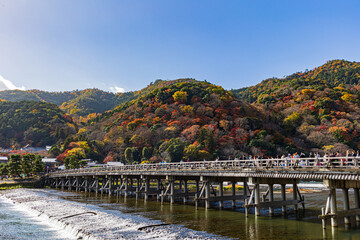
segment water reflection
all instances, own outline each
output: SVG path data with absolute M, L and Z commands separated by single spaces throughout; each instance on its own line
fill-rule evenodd
M 229 208 L 224 210 L 216 209 L 206 209 L 200 206 L 197 211 L 194 206 L 179 203 L 171 204 L 165 201 L 163 205 L 155 199 L 150 200 L 146 202 L 142 199 L 137 199 L 131 196 L 126 197 L 118 196 L 113 196 L 90 193 L 86 193 L 72 194 L 65 199 L 91 203 L 110 210 L 119 210 L 126 213 L 133 213 L 140 214 L 153 219 L 161 220 L 167 223 L 176 224 L 180 224 L 188 228 L 196 230 L 205 231 L 216 234 L 233 238 L 244 239 L 341 239 L 360 239 L 359 223 L 356 223 L 354 218 L 352 218 L 352 228 L 348 230 L 343 227 L 337 228 L 330 228 L 330 221 L 327 222 L 327 229 L 323 230 L 319 219 L 320 209 L 326 203 L 327 191 L 306 194 L 306 205 L 307 209 L 303 210 L 299 206 L 299 210 L 295 215 L 291 208 L 286 215 L 282 216 L 281 209 L 275 209 L 275 217 L 268 217 L 268 209 L 261 210 L 261 216 L 257 217 L 253 216 L 253 210 L 250 211 L 249 217 L 245 217 L 244 211 L 241 207 L 231 211 L 231 202 L 225 202 L 224 206 Z M 338 196 L 338 210 L 343 208 L 341 201 L 342 197 L 341 192 L 337 192 Z M 339 218 L 339 225 L 343 224 Z

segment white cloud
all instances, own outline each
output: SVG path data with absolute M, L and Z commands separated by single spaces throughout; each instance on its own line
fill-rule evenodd
M 7 90 L 14 90 L 16 89 L 21 90 L 25 90 L 25 87 L 24 86 L 20 87 L 16 87 L 12 82 L 4 78 L 0 75 L 0 91 Z
M 115 93 L 121 93 L 125 92 L 125 89 L 117 86 L 115 86 L 113 87 L 108 88 L 111 89 L 109 90 Z

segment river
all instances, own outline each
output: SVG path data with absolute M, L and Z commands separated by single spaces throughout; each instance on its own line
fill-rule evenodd
M 215 207 L 207 210 L 201 207 L 197 210 L 192 205 L 172 204 L 166 203 L 162 205 L 156 201 L 146 201 L 130 197 L 125 198 L 91 193 L 79 193 L 47 189 L 35 190 L 13 190 L 0 192 L 1 196 L 0 201 L 0 238 L 5 239 L 77 239 L 79 228 L 84 229 L 87 234 L 94 236 L 94 239 L 194 239 L 360 239 L 360 226 L 356 227 L 356 222 L 352 223 L 352 229 L 346 229 L 342 226 L 333 230 L 329 225 L 327 229 L 323 230 L 320 222 L 317 217 L 320 212 L 320 208 L 324 206 L 328 193 L 324 189 L 309 193 L 305 193 L 306 210 L 300 210 L 296 215 L 290 210 L 286 216 L 282 216 L 280 210 L 275 211 L 276 217 L 266 217 L 267 211 L 263 210 L 260 217 L 256 217 L 252 214 L 245 218 L 242 207 L 232 211 L 229 203 L 225 203 L 225 210 L 220 210 Z M 67 225 L 56 224 L 54 220 L 67 215 L 77 213 L 78 212 L 95 211 L 97 216 L 85 215 L 68 219 Z M 139 227 L 162 224 L 171 224 L 172 225 L 160 226 L 155 226 L 150 229 L 139 231 Z M 338 192 L 338 208 L 341 209 L 341 192 Z M 47 220 L 45 216 L 50 216 L 54 217 Z M 34 209 L 44 214 L 38 214 Z M 78 228 L 68 228 L 73 225 Z

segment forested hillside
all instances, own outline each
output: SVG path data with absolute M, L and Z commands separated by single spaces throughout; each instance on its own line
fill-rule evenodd
M 169 81 L 158 80 L 139 91 L 115 94 L 94 89 L 61 93 L 49 93 L 35 90 L 27 91 L 8 91 L 0 92 L 0 98 L 16 101 L 22 98 L 36 99 L 40 102 L 2 102 L 5 114 L 1 115 L 1 144 L 9 145 L 30 143 L 37 145 L 56 143 L 50 153 L 62 160 L 69 159 L 91 158 L 108 161 L 120 160 L 128 162 L 197 160 L 236 157 L 247 155 L 275 156 L 299 151 L 328 152 L 360 149 L 360 83 L 360 63 L 340 60 L 334 60 L 312 70 L 293 74 L 282 79 L 274 78 L 268 79 L 252 87 L 229 91 L 209 83 L 197 81 L 193 79 L 181 79 Z M 56 103 L 61 109 L 75 118 L 79 129 L 75 132 L 75 127 L 70 117 L 53 104 L 43 103 L 47 101 Z
M 111 158 L 121 160 L 125 159 L 129 162 L 138 162 L 142 160 L 159 161 L 163 159 L 169 161 L 214 159 L 218 157 L 234 157 L 249 153 L 260 155 L 272 155 L 278 152 L 285 152 L 295 148 L 291 141 L 283 136 L 278 130 L 282 130 L 276 124 L 268 122 L 266 116 L 255 108 L 236 99 L 231 92 L 225 90 L 221 87 L 205 82 L 193 81 L 179 81 L 163 82 L 163 87 L 156 88 L 144 96 L 132 101 L 120 105 L 110 112 L 106 113 L 91 121 L 81 132 L 91 140 L 101 140 L 105 145 Z
M 76 133 L 75 126 L 70 116 L 64 113 L 54 104 L 31 101 L 21 101 L 17 102 L 0 102 L 0 147 L 21 147 L 29 144 L 34 147 L 43 147 L 47 145 L 52 145 L 58 142 L 64 141 L 69 135 Z
M 290 136 L 298 136 L 298 146 L 305 147 L 309 149 L 329 151 L 335 151 L 339 150 L 343 152 L 348 149 L 352 149 L 357 150 L 360 146 L 360 128 L 359 124 L 360 116 L 359 108 L 360 100 L 359 84 L 360 76 L 360 63 L 341 60 L 334 60 L 310 71 L 301 72 L 293 74 L 283 79 L 268 79 L 255 86 L 232 91 L 242 100 L 255 104 L 271 114 L 272 120 L 282 123 L 285 132 Z
M 153 83 L 151 83 L 146 87 L 138 91 L 119 93 L 118 94 L 97 89 L 90 89 L 59 92 L 51 92 L 36 90 L 29 90 L 25 91 L 17 90 L 12 90 L 0 91 L 0 100 L 13 101 L 38 101 L 52 103 L 56 104 L 64 111 L 82 122 L 84 122 L 92 118 L 98 114 L 103 113 L 107 111 L 112 110 L 117 106 L 122 103 L 136 99 L 145 95 L 157 88 L 172 84 L 174 82 L 187 82 L 196 81 L 193 79 L 179 79 L 171 81 L 157 80 Z

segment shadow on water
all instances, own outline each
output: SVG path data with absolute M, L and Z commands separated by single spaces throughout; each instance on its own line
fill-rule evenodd
M 351 240 L 360 239 L 360 226 L 356 224 L 354 218 L 350 229 L 344 228 L 342 219 L 339 219 L 340 228 L 331 228 L 328 220 L 326 231 L 322 229 L 321 221 L 317 218 L 320 213 L 320 208 L 324 207 L 328 193 L 325 191 L 305 194 L 306 204 L 306 209 L 303 211 L 299 205 L 299 211 L 295 214 L 291 208 L 288 208 L 288 212 L 284 217 L 279 209 L 275 209 L 275 217 L 268 217 L 268 210 L 261 210 L 261 217 L 254 217 L 252 208 L 248 217 L 245 217 L 244 210 L 242 207 L 242 203 L 238 203 L 236 209 L 231 209 L 231 202 L 224 202 L 224 209 L 218 209 L 217 205 L 213 205 L 211 209 L 206 209 L 200 206 L 197 211 L 193 205 L 183 205 L 182 203 L 170 204 L 166 201 L 163 205 L 155 199 L 146 202 L 142 199 L 133 197 L 120 197 L 83 192 L 76 194 L 63 195 L 63 199 L 90 204 L 100 207 L 106 210 L 117 210 L 125 213 L 138 214 L 153 219 L 172 224 L 178 224 L 188 228 L 200 231 L 204 231 L 228 237 L 240 239 L 347 239 Z M 342 197 L 341 192 L 338 192 L 338 209 L 342 209 L 342 205 L 341 201 Z

